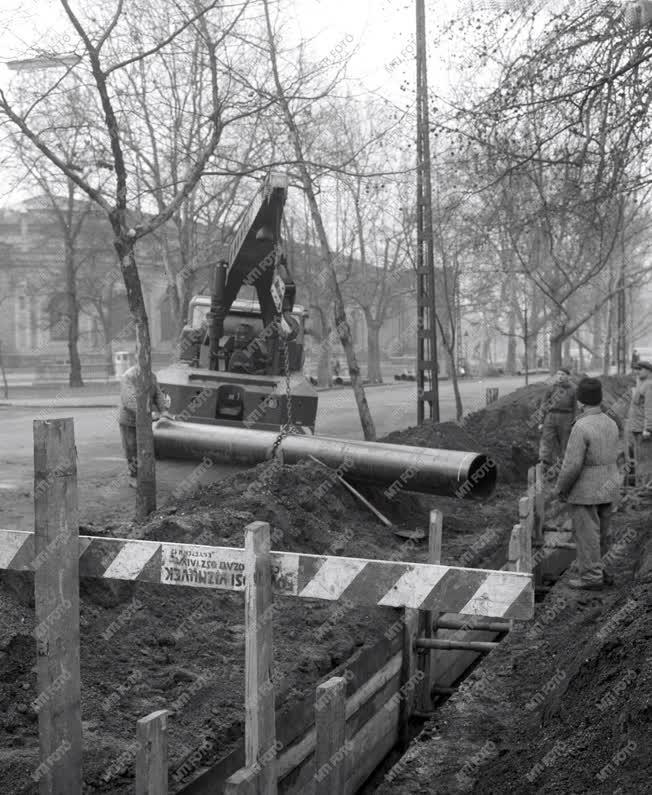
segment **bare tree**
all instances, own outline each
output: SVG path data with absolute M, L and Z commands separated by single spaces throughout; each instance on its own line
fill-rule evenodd
M 113 231 L 114 242 L 136 330 L 139 385 L 137 397 L 138 479 L 136 514 L 141 519 L 156 507 L 156 489 L 152 426 L 148 397 L 152 375 L 150 333 L 136 257 L 137 243 L 172 218 L 192 192 L 218 145 L 223 126 L 223 109 L 218 81 L 217 50 L 231 24 L 217 10 L 217 0 L 177 2 L 165 36 L 147 41 L 139 33 L 147 29 L 146 20 L 158 12 L 138 3 L 126 5 L 120 0 L 100 22 L 93 14 L 85 16 L 72 10 L 69 0 L 60 0 L 62 8 L 76 38 L 79 60 L 68 67 L 37 98 L 12 98 L 8 88 L 0 89 L 0 113 L 31 144 L 104 211 Z M 130 173 L 124 129 L 129 107 L 122 104 L 128 85 L 124 74 L 138 69 L 144 61 L 149 66 L 166 55 L 172 45 L 176 46 L 185 41 L 198 41 L 204 49 L 210 108 L 202 119 L 205 130 L 204 145 L 186 164 L 173 197 L 154 216 L 134 218 L 133 194 L 130 190 Z M 74 85 L 76 80 L 90 85 L 87 113 L 98 111 L 97 126 L 89 131 L 89 145 L 112 172 L 111 186 L 101 184 L 91 175 L 80 174 L 58 146 L 47 125 L 39 125 L 34 109 Z

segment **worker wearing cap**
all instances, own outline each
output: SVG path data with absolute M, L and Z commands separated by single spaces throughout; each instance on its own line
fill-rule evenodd
M 124 453 L 127 460 L 130 487 L 136 487 L 137 469 L 136 401 L 137 385 L 139 374 L 139 365 L 134 365 L 126 370 L 121 379 L 120 398 L 119 424 Z M 167 409 L 168 400 L 159 387 L 156 377 L 152 372 L 152 380 L 149 395 L 149 409 L 162 415 Z
M 546 469 L 552 465 L 555 458 L 555 449 L 558 448 L 560 459 L 564 455 L 576 412 L 576 399 L 575 390 L 569 378 L 571 372 L 565 368 L 560 368 L 556 373 L 555 380 L 545 393 L 539 409 L 539 413 L 542 419 L 539 429 L 541 433 L 539 458 Z
M 583 378 L 577 387 L 577 401 L 581 411 L 572 428 L 555 491 L 559 499 L 569 503 L 576 543 L 580 579 L 570 579 L 569 584 L 572 588 L 597 589 L 613 584 L 613 577 L 605 568 L 602 559 L 608 549 L 608 534 L 613 505 L 619 498 L 621 479 L 617 464 L 619 431 L 615 422 L 602 411 L 602 388 L 599 380 L 592 378 Z
M 629 427 L 633 440 L 637 484 L 647 484 L 652 478 L 652 363 L 645 361 L 638 361 L 633 369 L 637 376 L 637 384 L 634 390 L 628 417 Z
M 250 324 L 242 323 L 237 327 L 233 343 L 233 349 L 229 353 L 228 371 L 233 373 L 254 374 L 264 374 L 267 366 L 268 352 L 264 339 L 257 339 L 253 328 Z

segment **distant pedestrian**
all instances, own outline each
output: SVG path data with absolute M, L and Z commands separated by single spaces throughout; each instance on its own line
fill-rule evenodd
M 125 372 L 121 379 L 119 424 L 123 448 L 127 462 L 129 479 L 129 485 L 135 488 L 137 483 L 137 448 L 136 425 L 136 403 L 137 381 L 139 373 L 139 365 L 134 365 Z M 153 373 L 150 394 L 150 409 L 161 414 L 166 411 L 167 406 L 165 394 L 160 390 L 156 377 Z
M 566 368 L 561 368 L 556 372 L 555 381 L 544 394 L 539 410 L 542 419 L 539 428 L 541 433 L 539 457 L 545 469 L 549 469 L 558 457 L 563 458 L 576 414 L 576 398 L 575 389 L 570 381 L 570 371 Z
M 340 363 L 338 359 L 336 359 L 333 365 L 333 373 L 336 378 L 339 377 L 341 368 Z
M 639 361 L 634 368 L 637 378 L 637 384 L 633 393 L 628 417 L 629 423 L 629 429 L 633 439 L 636 480 L 637 485 L 647 484 L 652 478 L 652 363 L 645 361 Z
M 637 366 L 640 361 L 640 356 L 637 350 L 635 349 L 634 348 L 632 352 L 631 367 L 634 368 Z
M 617 464 L 619 431 L 616 423 L 601 410 L 602 388 L 599 380 L 592 378 L 583 378 L 577 387 L 577 399 L 581 412 L 572 429 L 555 491 L 559 499 L 569 503 L 576 543 L 580 579 L 570 579 L 569 584 L 571 588 L 596 590 L 613 583 L 613 576 L 606 570 L 602 559 L 608 550 L 608 536 L 613 504 L 618 500 L 621 480 Z

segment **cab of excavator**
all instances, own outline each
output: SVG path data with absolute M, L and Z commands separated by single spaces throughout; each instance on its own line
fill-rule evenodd
M 260 346 L 269 348 L 275 334 L 274 329 L 264 327 L 258 299 L 254 297 L 235 299 L 224 320 L 223 333 L 219 345 L 219 370 L 226 371 L 238 328 L 244 324 L 250 327 L 255 341 L 259 342 Z M 182 333 L 180 359 L 194 367 L 209 369 L 209 345 L 207 317 L 211 306 L 210 296 L 199 295 L 192 298 L 189 305 L 189 321 Z M 290 339 L 287 343 L 290 372 L 302 372 L 304 363 L 304 342 L 305 326 L 308 313 L 302 306 L 294 305 L 292 312 L 284 315 L 285 322 L 291 329 Z

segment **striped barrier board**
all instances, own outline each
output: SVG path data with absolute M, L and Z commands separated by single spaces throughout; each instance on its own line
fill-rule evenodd
M 345 601 L 353 605 L 403 607 L 501 618 L 530 619 L 534 612 L 534 588 L 531 574 L 425 564 L 316 555 L 286 552 L 271 552 L 273 591 L 281 595 L 336 601 Z M 80 576 L 237 591 L 244 591 L 244 549 L 140 540 L 79 536 Z M 0 530 L 0 569 L 35 570 L 48 555 L 47 548 L 35 556 L 33 532 Z

